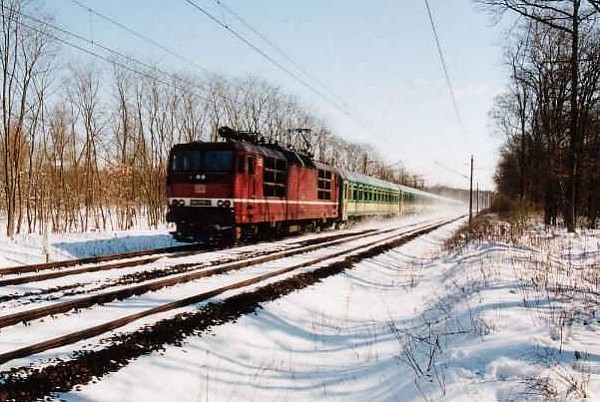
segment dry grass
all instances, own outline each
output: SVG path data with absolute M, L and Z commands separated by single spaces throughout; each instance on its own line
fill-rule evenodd
M 466 224 L 444 243 L 447 250 L 460 254 L 467 248 L 494 245 L 512 246 L 510 249 L 502 247 L 495 264 L 492 259 L 481 262 L 483 268 L 478 272 L 473 270 L 460 281 L 460 287 L 469 288 L 469 282 L 485 286 L 497 279 L 513 283 L 522 300 L 522 305 L 536 324 L 547 326 L 553 352 L 544 359 L 533 355 L 527 359 L 541 368 L 532 378 L 526 378 L 517 392 L 517 401 L 523 398 L 538 397 L 544 400 L 568 400 L 585 398 L 589 396 L 590 364 L 586 351 L 574 350 L 572 343 L 574 333 L 591 324 L 600 323 L 600 305 L 598 297 L 600 293 L 600 263 L 598 255 L 600 241 L 585 233 L 567 235 L 563 229 L 546 228 L 539 224 L 541 220 L 539 216 L 524 210 L 518 210 L 504 217 L 489 214 L 476 217 L 470 227 Z M 570 355 L 575 355 L 573 363 L 568 361 Z M 499 270 L 499 266 L 511 268 Z

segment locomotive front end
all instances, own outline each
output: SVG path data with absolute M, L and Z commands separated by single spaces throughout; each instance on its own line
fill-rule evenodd
M 189 143 L 176 145 L 172 150 L 170 155 L 167 179 L 167 198 L 168 206 L 167 221 L 176 224 L 176 230 L 172 233 L 175 239 L 182 241 L 203 241 L 207 242 L 217 238 L 231 238 L 235 224 L 234 205 L 235 153 L 231 143 Z

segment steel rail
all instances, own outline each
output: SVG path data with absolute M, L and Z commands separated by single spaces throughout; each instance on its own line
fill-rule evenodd
M 284 258 L 294 255 L 309 252 L 324 247 L 338 244 L 366 237 L 398 230 L 399 229 L 386 229 L 386 230 L 364 233 L 313 245 L 281 251 L 266 255 L 240 261 L 228 262 L 211 269 L 204 269 L 204 264 L 198 264 L 200 271 L 198 270 L 168 278 L 148 281 L 144 283 L 120 289 L 60 302 L 47 306 L 23 311 L 3 316 L 0 316 L 0 328 L 56 314 L 64 313 L 73 309 L 86 308 L 96 304 L 107 303 L 117 299 L 122 299 L 186 282 L 213 275 L 244 268 L 251 266 Z
M 0 268 L 0 275 L 16 274 L 41 271 L 59 268 L 65 268 L 79 265 L 96 263 L 112 261 L 120 259 L 141 257 L 156 254 L 160 254 L 181 252 L 202 250 L 202 246 L 198 244 L 185 245 L 168 247 L 146 250 L 142 250 L 124 253 L 106 255 L 59 261 L 19 266 Z
M 143 265 L 155 262 L 163 256 L 158 256 L 156 257 L 152 257 L 104 265 L 85 267 L 64 271 L 64 270 L 40 274 L 36 275 L 20 276 L 12 278 L 0 280 L 0 286 L 16 285 L 20 284 L 38 282 L 66 276 L 72 276 L 87 273 L 130 267 L 139 265 Z
M 349 255 L 369 250 L 402 239 L 409 241 L 416 237 L 430 232 L 440 227 L 456 221 L 461 218 L 441 221 L 402 233 L 393 235 L 331 254 L 315 258 L 305 262 L 279 269 L 244 280 L 161 305 L 98 325 L 4 353 L 0 354 L 0 365 L 13 360 L 77 342 L 81 340 L 90 338 L 124 326 L 142 318 L 200 302 L 230 290 L 246 287 L 289 272 L 314 265 L 327 260 L 335 259 L 344 255 Z M 375 233 L 379 235 L 396 230 L 392 229 Z M 332 243 L 346 242 L 351 240 L 343 239 Z M 313 249 L 322 247 L 322 246 L 308 246 Z M 251 265 L 262 263 L 254 261 Z M 285 252 L 281 254 L 290 254 Z M 361 235 L 365 237 L 369 235 Z
M 121 254 L 115 254 L 101 258 L 109 257 L 112 260 L 138 257 L 151 254 L 165 254 L 158 256 L 104 265 L 95 265 L 67 270 L 63 270 L 46 273 L 20 276 L 4 279 L 0 279 L 0 286 L 16 285 L 20 284 L 38 282 L 67 276 L 71 276 L 88 273 L 130 267 L 152 263 L 164 257 L 170 258 L 183 257 L 195 254 L 199 252 L 210 251 L 202 247 L 194 245 L 191 250 L 187 250 L 188 246 L 182 246 L 171 251 L 167 248 L 147 250 Z M 68 265 L 64 266 L 55 266 L 42 269 L 47 270 L 55 268 L 66 268 L 75 265 L 82 265 L 90 262 L 88 258 L 77 260 L 67 260 Z M 57 262 L 55 263 L 23 266 L 24 272 L 31 272 L 41 265 L 48 266 L 61 263 Z M 365 230 L 342 235 L 337 234 L 325 237 L 324 240 L 328 238 L 338 238 L 351 236 L 357 233 L 366 233 L 371 230 Z M 16 267 L 6 268 L 12 272 Z M 291 245 L 290 249 L 301 247 Z M 247 257 L 241 256 L 234 259 L 241 259 Z

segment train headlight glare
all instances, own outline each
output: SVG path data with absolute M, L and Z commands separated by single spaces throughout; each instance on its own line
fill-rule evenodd
M 223 205 L 223 200 L 218 200 L 217 202 L 217 206 L 220 207 L 224 206 Z

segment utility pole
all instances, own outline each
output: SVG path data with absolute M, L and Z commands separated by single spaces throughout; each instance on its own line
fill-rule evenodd
M 470 188 L 469 195 L 470 193 L 469 208 L 469 226 L 471 226 L 472 220 L 473 199 L 473 155 L 471 155 L 471 159 L 470 180 Z

